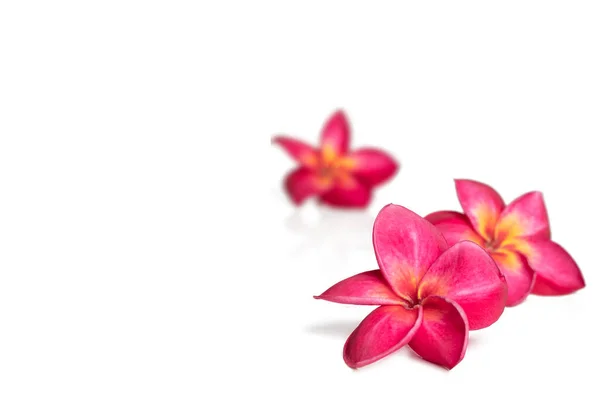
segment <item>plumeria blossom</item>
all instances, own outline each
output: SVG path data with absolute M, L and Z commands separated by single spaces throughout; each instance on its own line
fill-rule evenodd
M 470 240 L 487 249 L 505 276 L 508 286 L 508 306 L 513 306 L 523 302 L 529 293 L 541 295 L 562 295 L 571 293 L 584 287 L 585 283 L 580 270 L 571 256 L 559 245 L 551 240 L 548 216 L 542 193 L 535 191 L 526 193 L 507 205 L 496 191 L 488 185 L 470 180 L 455 180 L 459 201 L 465 214 L 451 211 L 441 211 L 430 214 L 426 218 L 441 230 L 450 245 L 465 240 Z
M 373 243 L 379 269 L 361 273 L 339 282 L 315 298 L 340 303 L 379 306 L 365 318 L 348 338 L 344 347 L 343 356 L 346 364 L 352 368 L 358 368 L 374 362 L 408 344 L 416 353 L 426 360 L 450 369 L 460 362 L 464 356 L 467 346 L 469 330 L 485 328 L 495 322 L 503 312 L 506 299 L 506 284 L 500 271 L 488 253 L 478 245 L 469 241 L 464 241 L 449 247 L 441 232 L 430 223 L 406 208 L 396 205 L 388 205 L 382 209 L 376 218 L 373 229 Z
M 329 119 L 322 128 L 320 143 L 320 148 L 315 148 L 310 145 L 287 136 L 277 136 L 271 141 L 281 146 L 299 165 L 286 176 L 284 184 L 289 196 L 295 204 L 299 205 L 309 198 L 316 197 L 323 203 L 337 207 L 349 207 L 362 208 L 367 206 L 370 202 L 372 189 L 391 178 L 397 171 L 398 165 L 392 157 L 379 149 L 371 148 L 365 148 L 349 151 L 350 128 L 346 115 L 341 111 L 337 111 Z

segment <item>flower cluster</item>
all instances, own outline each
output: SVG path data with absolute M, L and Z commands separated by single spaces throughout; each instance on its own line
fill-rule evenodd
M 469 331 L 488 327 L 500 318 L 505 308 L 521 304 L 529 294 L 549 296 L 570 294 L 584 287 L 585 283 L 580 269 L 566 250 L 551 239 L 547 210 L 541 192 L 526 193 L 507 205 L 496 191 L 488 185 L 471 180 L 456 180 L 456 191 L 464 213 L 452 211 L 437 211 L 423 218 L 402 206 L 390 204 L 379 212 L 373 226 L 373 246 L 379 269 L 364 272 L 340 281 L 315 298 L 338 303 L 377 306 L 357 327 L 344 344 L 343 359 L 349 367 L 358 368 L 374 362 L 407 345 L 423 359 L 450 369 L 459 363 L 465 355 Z M 398 169 L 397 161 L 381 150 L 369 147 L 349 152 L 349 125 L 344 114 L 338 110 L 323 127 L 319 150 L 286 136 L 276 136 L 273 141 L 283 147 L 300 165 L 285 178 L 285 187 L 292 201 L 298 205 L 311 196 L 323 203 L 340 207 L 367 207 L 374 187 L 390 179 Z

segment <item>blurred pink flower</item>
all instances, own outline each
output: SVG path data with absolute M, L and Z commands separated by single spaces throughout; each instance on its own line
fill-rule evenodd
M 375 148 L 363 148 L 349 152 L 350 128 L 346 115 L 341 111 L 336 111 L 329 119 L 324 126 L 321 133 L 320 148 L 315 148 L 308 144 L 286 136 L 277 136 L 273 138 L 272 142 L 282 146 L 285 151 L 300 164 L 287 175 L 284 182 L 286 191 L 293 202 L 298 206 L 310 197 L 316 197 L 323 203 L 337 207 L 349 207 L 362 208 L 367 206 L 370 202 L 372 189 L 391 178 L 396 172 L 398 168 L 397 162 L 389 155 L 383 151 Z

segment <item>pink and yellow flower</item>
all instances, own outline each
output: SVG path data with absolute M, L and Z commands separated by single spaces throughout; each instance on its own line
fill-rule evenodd
M 508 297 L 507 306 L 513 306 L 523 302 L 529 293 L 541 295 L 562 295 L 571 293 L 584 287 L 585 283 L 580 270 L 571 256 L 559 245 L 551 240 L 549 221 L 542 194 L 537 191 L 526 193 L 506 206 L 500 195 L 491 187 L 482 183 L 470 180 L 456 180 L 456 191 L 465 214 L 451 211 L 441 211 L 430 214 L 425 218 L 441 230 L 450 245 L 465 240 L 472 241 L 487 249 L 505 276 L 508 286 Z
M 272 142 L 281 145 L 284 149 L 299 165 L 286 176 L 284 184 L 287 193 L 294 203 L 299 205 L 311 197 L 316 197 L 323 203 L 338 207 L 366 207 L 370 202 L 372 189 L 390 179 L 397 171 L 398 165 L 392 157 L 379 149 L 371 148 L 364 148 L 349 152 L 350 128 L 346 115 L 341 111 L 336 111 L 324 125 L 321 133 L 320 148 L 315 148 L 308 144 L 286 136 L 277 136 L 273 138 Z
M 489 254 L 475 243 L 464 241 L 449 248 L 447 243 L 440 231 L 427 221 L 406 208 L 395 205 L 388 205 L 382 209 L 376 218 L 373 229 L 373 245 L 380 269 L 357 274 L 336 284 L 315 298 L 339 303 L 379 306 L 364 319 L 346 341 L 343 353 L 346 364 L 352 368 L 358 368 L 374 362 L 407 345 L 424 359 L 450 369 L 461 361 L 467 348 L 469 330 L 484 328 L 496 322 L 504 310 L 507 290 L 504 278 Z

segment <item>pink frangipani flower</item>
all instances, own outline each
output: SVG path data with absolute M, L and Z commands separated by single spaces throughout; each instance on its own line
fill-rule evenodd
M 315 148 L 308 144 L 286 136 L 277 136 L 273 138 L 272 142 L 280 145 L 299 165 L 286 176 L 284 183 L 286 191 L 293 202 L 298 206 L 311 197 L 317 197 L 321 202 L 331 206 L 342 207 L 365 208 L 370 202 L 372 189 L 391 178 L 397 171 L 398 165 L 392 157 L 381 150 L 374 148 L 365 148 L 349 151 L 350 131 L 350 126 L 346 117 L 342 111 L 336 111 L 324 125 L 321 133 L 320 148 Z
M 373 229 L 373 241 L 376 258 L 380 269 L 361 273 L 339 282 L 315 298 L 339 303 L 378 306 L 358 326 L 346 341 L 343 353 L 344 360 L 349 367 L 358 368 L 374 362 L 390 354 L 407 344 L 423 359 L 450 369 L 461 361 L 466 351 L 469 330 L 485 328 L 498 320 L 504 309 L 506 298 L 506 284 L 502 275 L 489 254 L 477 244 L 467 241 L 461 242 L 449 248 L 441 232 L 427 221 L 406 208 L 396 205 L 388 205 L 382 209 L 376 218 Z
M 514 306 L 524 301 L 529 293 L 540 295 L 562 295 L 571 293 L 584 287 L 585 283 L 579 268 L 571 256 L 559 245 L 551 240 L 548 216 L 542 193 L 535 191 L 526 193 L 507 205 L 496 191 L 488 185 L 470 180 L 455 180 L 458 198 L 465 214 L 451 211 L 439 211 L 425 217 L 441 231 L 450 245 L 465 240 L 471 240 L 488 250 L 507 280 L 508 290 L 507 306 Z

